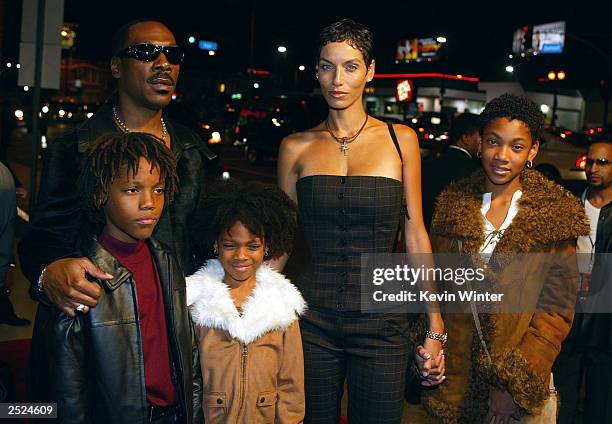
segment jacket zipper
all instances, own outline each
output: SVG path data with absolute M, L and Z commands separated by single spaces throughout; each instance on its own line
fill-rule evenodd
M 246 364 L 248 353 L 248 345 L 242 343 L 241 358 L 241 366 L 240 381 L 240 385 L 239 400 L 240 398 L 237 420 L 236 422 L 239 423 L 243 410 L 245 401 L 246 383 Z

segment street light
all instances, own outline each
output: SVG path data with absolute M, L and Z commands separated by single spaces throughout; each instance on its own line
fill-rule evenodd
M 305 69 L 306 69 L 304 65 L 301 65 L 297 68 L 301 71 L 305 71 Z
M 511 73 L 513 73 L 514 69 L 515 68 L 511 65 L 507 65 L 505 68 L 506 72 Z
M 440 43 L 446 43 L 447 41 L 446 37 L 442 36 L 438 36 L 436 39 L 437 42 Z
M 196 37 L 194 36 L 189 36 L 188 41 L 190 44 L 194 44 L 196 41 Z
M 287 52 L 287 48 L 286 47 L 281 45 L 277 47 L 277 51 L 280 53 L 285 53 Z

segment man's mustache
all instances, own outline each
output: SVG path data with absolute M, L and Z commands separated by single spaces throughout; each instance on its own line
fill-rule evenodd
M 159 72 L 161 73 L 157 73 L 150 77 L 147 81 L 149 83 L 154 83 L 152 84 L 159 83 L 173 86 L 177 84 L 176 83 L 174 79 L 169 73 L 165 72 Z

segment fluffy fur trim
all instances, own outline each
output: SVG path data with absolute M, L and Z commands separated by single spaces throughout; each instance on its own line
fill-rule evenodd
M 492 366 L 481 360 L 481 365 L 485 371 L 485 377 L 489 382 L 493 386 L 507 389 L 514 399 L 515 402 L 527 413 L 533 415 L 537 415 L 541 407 L 550 394 L 549 383 L 542 380 L 542 378 L 530 369 L 529 365 L 518 348 L 512 348 L 493 356 L 492 361 Z
M 495 253 L 515 254 L 537 251 L 538 247 L 588 234 L 590 230 L 589 223 L 579 199 L 561 186 L 547 179 L 538 171 L 526 169 L 520 175 L 523 194 L 519 200 L 519 211 L 510 226 L 496 246 Z M 482 168 L 469 177 L 451 185 L 438 197 L 436 210 L 432 224 L 432 234 L 450 238 L 460 238 L 464 240 L 464 252 L 469 253 L 477 253 L 484 240 L 484 223 L 480 212 L 486 177 Z
M 265 334 L 272 331 L 284 331 L 306 310 L 306 303 L 298 290 L 288 279 L 265 264 L 257 270 L 256 279 L 256 285 L 252 293 L 244 302 L 242 317 L 238 312 L 231 297 L 229 287 L 223 282 L 224 270 L 218 260 L 209 260 L 208 264 L 186 279 L 187 287 L 187 301 L 194 323 L 200 326 L 225 330 L 234 338 L 246 344 L 251 343 Z

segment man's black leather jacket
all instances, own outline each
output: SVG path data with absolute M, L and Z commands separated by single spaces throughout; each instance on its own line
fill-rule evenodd
M 96 307 L 87 314 L 71 318 L 53 306 L 39 304 L 33 336 L 31 367 L 32 386 L 32 401 L 58 402 L 58 422 L 80 424 L 129 424 L 148 423 L 143 353 L 135 286 L 131 273 L 126 269 L 93 238 L 83 245 L 82 252 L 100 268 L 114 276 L 113 280 L 92 282 L 101 285 L 104 291 Z M 186 304 L 185 280 L 182 271 L 173 255 L 165 251 L 156 241 L 149 239 L 148 244 L 155 261 L 163 292 L 173 375 L 180 409 L 181 423 L 203 423 L 201 404 L 201 374 L 196 340 Z
M 575 317 L 572 329 L 566 341 L 573 349 L 595 348 L 612 354 L 612 313 L 605 313 L 612 310 L 612 201 L 601 208 L 597 225 L 594 249 L 595 257 L 591 277 L 589 291 L 589 301 L 584 305 L 578 305 L 578 312 Z M 585 191 L 581 198 L 583 205 L 586 201 L 587 191 Z

